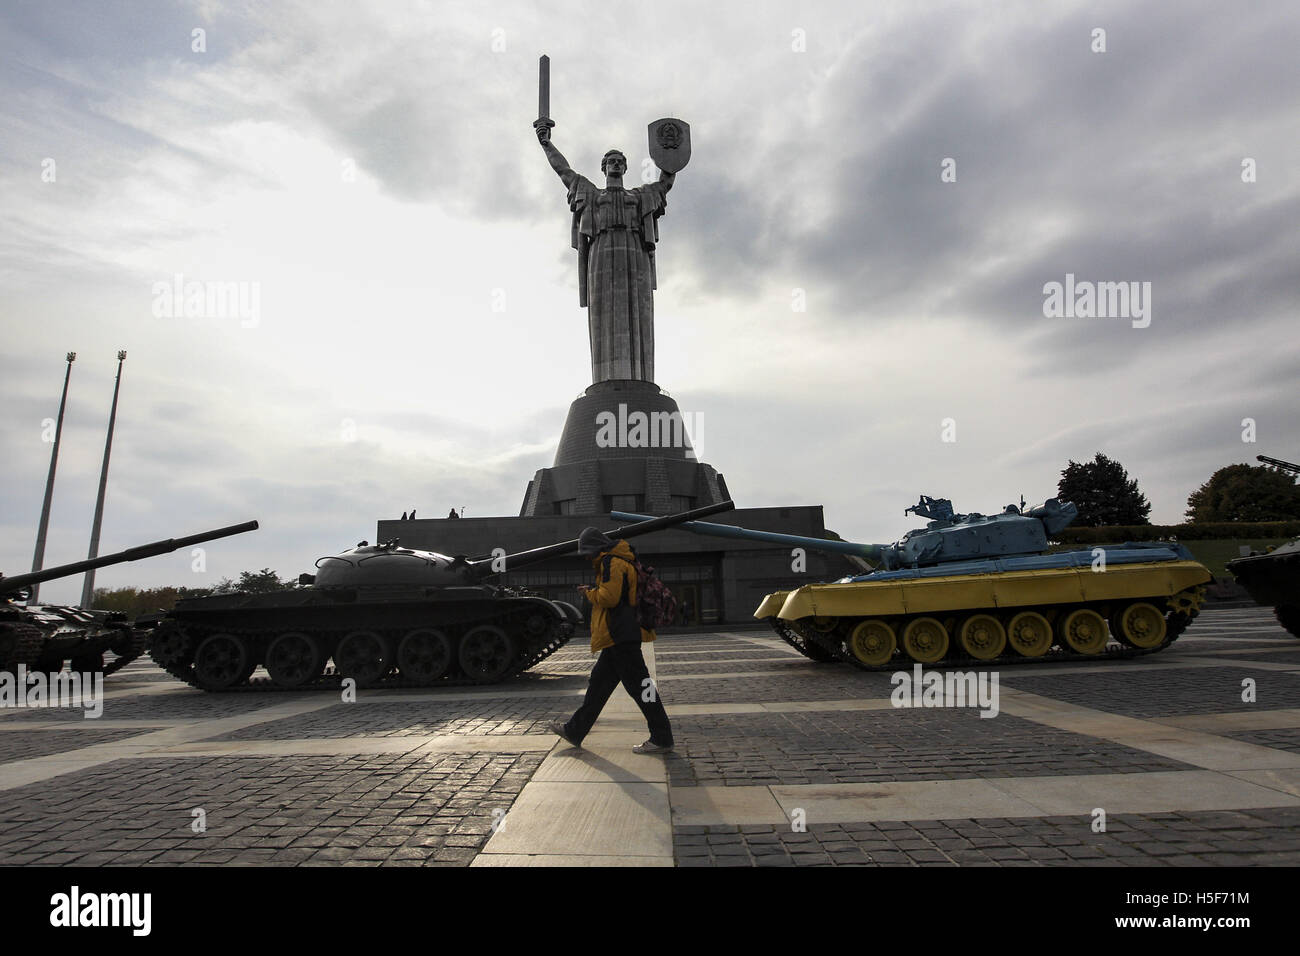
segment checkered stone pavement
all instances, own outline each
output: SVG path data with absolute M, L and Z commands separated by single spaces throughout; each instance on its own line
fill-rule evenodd
M 1294 865 L 1300 862 L 1300 808 L 1227 812 L 1115 815 L 1107 819 L 1105 832 L 1093 832 L 1091 817 L 1052 817 L 878 822 L 831 825 L 808 824 L 804 832 L 795 832 L 788 826 L 676 826 L 672 837 L 678 866 L 1043 866 L 1047 865 L 1186 866 Z
M 1070 703 L 1102 707 L 1108 712 L 1135 717 L 1154 717 L 1253 710 L 1300 707 L 1300 678 L 1293 674 L 1279 671 L 1264 671 L 1226 664 L 1220 667 L 1121 671 L 1056 677 L 1034 676 L 1024 673 L 1027 668 L 1003 672 L 1006 686 Z M 1256 703 L 1246 703 L 1242 701 L 1243 681 L 1248 678 L 1256 681 Z
M 47 729 L 29 731 L 15 730 L 0 733 L 0 773 L 3 773 L 3 765 L 15 761 L 75 751 L 88 746 L 131 738 L 144 731 L 128 729 L 96 729 L 94 720 L 85 720 L 85 728 L 51 730 Z
M 565 696 L 521 699 L 491 698 L 442 704 L 430 702 L 410 703 L 389 703 L 380 698 L 361 703 L 338 704 L 304 715 L 256 725 L 209 739 L 221 741 L 266 739 L 339 738 L 367 736 L 494 735 L 545 733 L 545 723 L 557 717 L 567 717 L 577 705 L 578 698 Z
M 981 719 L 976 708 L 891 707 L 891 675 L 808 661 L 764 630 L 665 634 L 650 652 L 678 745 L 669 756 L 629 754 L 645 728 L 621 690 L 581 751 L 557 740 L 545 725 L 577 708 L 593 661 L 584 636 L 519 678 L 494 686 L 363 691 L 355 703 L 341 703 L 337 690 L 208 694 L 176 683 L 145 658 L 106 679 L 103 718 L 85 721 L 81 708 L 0 709 L 0 864 L 516 865 L 528 861 L 698 866 L 889 865 L 1293 865 L 1300 861 L 1300 652 L 1263 608 L 1207 610 L 1172 649 L 1140 659 L 1000 668 L 1000 713 Z M 1091 831 L 1093 807 L 1107 809 L 1106 832 Z M 1240 701 L 1244 678 L 1256 681 L 1256 703 Z M 791 808 L 807 808 L 805 831 L 792 829 Z M 203 810 L 207 830 L 194 832 L 194 810 Z
M 57 788 L 37 784 L 0 793 L 0 863 L 45 865 L 184 864 L 347 864 L 468 865 L 541 761 L 542 754 L 467 754 L 429 756 L 394 754 L 340 757 L 147 759 L 115 762 L 87 772 L 60 777 Z M 194 833 L 195 809 L 204 811 L 206 831 Z
M 1008 715 L 982 719 L 975 709 L 890 709 L 870 711 L 810 712 L 689 717 L 677 720 L 674 733 L 683 741 L 667 762 L 672 786 L 863 783 L 902 780 L 948 780 L 965 778 L 1125 773 L 1190 769 L 1187 764 L 1159 757 L 1107 741 L 1046 727 Z M 960 750 L 953 749 L 952 740 L 967 741 Z

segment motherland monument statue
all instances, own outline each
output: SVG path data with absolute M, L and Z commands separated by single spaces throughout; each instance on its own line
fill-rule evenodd
M 649 154 L 663 174 L 658 181 L 629 189 L 622 184 L 629 162 L 618 148 L 606 152 L 600 165 L 606 181 L 603 189 L 573 169 L 550 140 L 554 123 L 549 116 L 549 57 L 541 56 L 539 64 L 539 117 L 533 124 L 548 161 L 567 188 L 572 219 L 572 245 L 578 253 L 579 306 L 587 307 L 593 383 L 615 380 L 654 381 L 654 330 L 653 295 L 656 285 L 655 247 L 658 240 L 658 218 L 666 212 L 666 195 L 690 156 L 689 124 L 669 117 L 649 124 Z

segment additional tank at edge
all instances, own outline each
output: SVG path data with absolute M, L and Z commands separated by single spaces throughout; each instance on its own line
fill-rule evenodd
M 682 528 L 699 534 L 757 540 L 841 554 L 869 571 L 829 583 L 812 584 L 768 595 L 755 613 L 791 645 L 815 661 L 843 660 L 867 669 L 962 660 L 981 663 L 1145 653 L 1166 648 L 1196 616 L 1212 574 L 1183 546 L 1174 542 L 1140 542 L 1048 553 L 1050 539 L 1078 517 L 1075 504 L 1053 500 L 1024 511 L 1011 504 L 997 515 L 955 514 L 949 500 L 924 497 L 905 511 L 931 520 L 892 545 L 866 544 L 757 531 L 711 522 L 688 522 Z M 642 516 L 613 511 L 616 520 L 636 520 Z M 1108 646 L 1112 634 L 1121 646 Z
M 1300 537 L 1266 552 L 1256 553 L 1227 562 L 1226 568 L 1257 603 L 1272 607 L 1281 626 L 1295 636 L 1300 638 Z M 1258 455 L 1256 459 L 1293 475 L 1300 475 L 1300 465 Z
M 302 689 L 325 681 L 327 661 L 333 659 L 333 677 L 353 679 L 358 687 L 496 683 L 528 669 L 566 644 L 582 616 L 573 605 L 540 597 L 525 590 L 486 583 L 490 576 L 577 552 L 577 539 L 517 553 L 475 558 L 401 548 L 398 541 L 358 547 L 317 560 L 317 575 L 303 575 L 298 588 L 255 594 L 237 593 L 182 600 L 159 620 L 149 648 L 154 660 L 175 677 L 208 691 L 225 691 L 247 686 L 259 665 L 266 669 L 271 689 Z M 645 521 L 606 533 L 612 538 L 631 538 L 732 509 L 728 501 L 685 513 Z
M 99 568 L 169 553 L 189 546 L 257 529 L 257 521 L 251 521 L 178 539 L 168 539 L 79 562 L 6 577 L 0 575 L 0 671 L 15 673 L 20 664 L 30 671 L 58 672 L 66 659 L 74 671 L 113 673 L 144 653 L 149 632 L 133 626 L 123 614 L 64 605 L 25 605 L 14 603 L 14 598 L 33 585 Z M 115 654 L 113 661 L 105 664 L 105 653 Z

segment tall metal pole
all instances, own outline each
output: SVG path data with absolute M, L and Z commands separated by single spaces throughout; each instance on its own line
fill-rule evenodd
M 42 570 L 47 531 L 63 423 L 70 377 L 71 365 L 75 360 L 76 352 L 67 352 L 66 357 L 67 365 L 57 420 L 56 428 L 36 541 L 32 567 L 33 573 Z M 28 603 L 33 605 L 39 603 L 39 583 L 30 587 Z
M 89 551 L 87 556 L 88 560 L 97 558 L 107 479 L 123 363 L 127 353 L 119 350 L 118 355 L 119 363 L 108 427 Z M 86 574 L 81 599 L 81 608 L 90 609 L 93 603 L 95 570 L 91 569 Z

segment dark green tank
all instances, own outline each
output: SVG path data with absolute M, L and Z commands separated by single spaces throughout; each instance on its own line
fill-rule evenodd
M 526 551 L 473 558 L 402 548 L 397 540 L 379 545 L 366 544 L 316 561 L 317 574 L 301 576 L 299 587 L 263 594 L 236 593 L 182 600 L 159 621 L 149 646 L 153 659 L 175 677 L 205 690 L 225 691 L 243 688 L 298 689 L 352 679 L 358 687 L 487 684 L 505 680 L 537 664 L 563 646 L 583 619 L 577 608 L 565 602 L 548 600 L 525 590 L 488 583 L 491 576 L 577 552 L 576 539 Z M 729 501 L 685 513 L 645 521 L 605 533 L 612 538 L 630 538 L 731 509 Z M 264 667 L 269 679 L 252 679 L 257 668 Z

